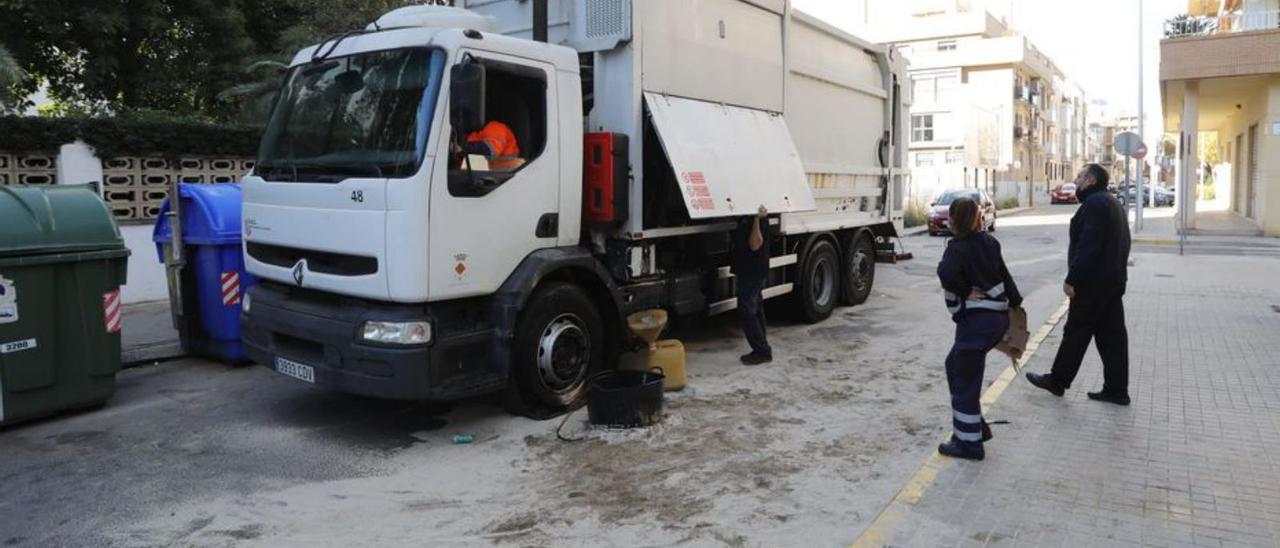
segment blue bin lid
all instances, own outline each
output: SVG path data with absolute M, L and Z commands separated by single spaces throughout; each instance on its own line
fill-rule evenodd
M 242 197 L 240 184 L 235 183 L 180 183 L 178 187 L 182 202 L 183 241 L 188 244 L 201 245 L 226 245 L 239 244 L 241 240 L 242 218 Z M 161 208 L 153 233 L 153 242 L 166 243 L 171 240 L 170 220 L 166 214 L 170 211 L 170 200 L 166 199 Z

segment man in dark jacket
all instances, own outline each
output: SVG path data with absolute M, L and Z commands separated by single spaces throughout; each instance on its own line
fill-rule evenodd
M 1063 338 L 1050 373 L 1044 374 L 1027 373 L 1028 381 L 1060 397 L 1070 387 L 1078 372 L 1090 341 L 1094 340 L 1104 366 L 1104 384 L 1101 391 L 1088 393 L 1090 399 L 1124 405 L 1131 403 L 1127 390 L 1129 364 L 1127 331 L 1124 318 L 1123 297 L 1126 289 L 1130 239 L 1127 217 L 1117 199 L 1106 191 L 1109 181 L 1108 171 L 1096 164 L 1089 164 L 1077 175 L 1076 184 L 1080 206 L 1070 224 L 1069 267 L 1063 290 L 1071 300 Z
M 737 302 L 742 328 L 752 350 L 739 360 L 746 365 L 758 365 L 772 361 L 772 350 L 767 341 L 767 332 L 762 293 L 768 279 L 770 256 L 769 244 L 770 230 L 767 211 L 762 205 L 756 216 L 741 221 L 733 236 L 732 259 L 731 269 L 737 281 Z

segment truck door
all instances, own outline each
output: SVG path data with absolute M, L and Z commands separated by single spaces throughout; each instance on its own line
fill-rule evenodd
M 433 301 L 487 294 L 496 291 L 523 258 L 535 250 L 558 245 L 561 159 L 555 71 L 553 65 L 518 57 L 466 49 L 458 55 L 459 62 L 477 62 L 484 66 L 485 131 L 463 136 L 453 127 L 452 116 L 445 117 L 448 127 L 441 134 L 439 156 L 450 160 L 437 163 L 430 203 L 430 286 Z M 513 137 L 518 153 L 507 146 Z M 498 157 L 486 157 L 486 148 Z

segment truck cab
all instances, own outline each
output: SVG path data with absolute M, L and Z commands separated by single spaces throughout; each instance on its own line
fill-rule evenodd
M 265 130 L 257 165 L 243 183 L 246 267 L 267 282 L 251 295 L 245 339 L 254 360 L 317 382 L 360 394 L 408 398 L 452 398 L 488 390 L 505 382 L 505 373 L 486 366 L 495 331 L 487 316 L 488 303 L 524 259 L 538 250 L 577 246 L 581 235 L 582 106 L 577 53 L 570 48 L 493 34 L 490 20 L 458 8 L 437 8 L 388 14 L 368 29 L 329 40 L 296 54 Z M 465 153 L 469 136 L 493 121 L 511 129 L 521 152 L 517 162 L 491 169 L 483 156 Z M 452 385 L 450 372 L 465 372 L 466 386 Z

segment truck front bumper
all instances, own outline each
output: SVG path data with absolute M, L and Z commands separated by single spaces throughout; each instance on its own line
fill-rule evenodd
M 424 305 L 400 305 L 322 294 L 266 282 L 250 289 L 251 310 L 241 316 L 243 341 L 248 357 L 259 364 L 321 386 L 348 393 L 377 398 L 405 400 L 452 400 L 502 389 L 508 379 L 504 368 L 497 367 L 493 358 L 497 331 L 485 320 L 487 305 L 482 299 Z M 401 346 L 365 342 L 359 337 L 366 321 L 431 321 L 435 338 L 427 345 Z

